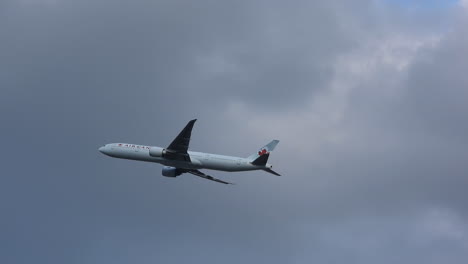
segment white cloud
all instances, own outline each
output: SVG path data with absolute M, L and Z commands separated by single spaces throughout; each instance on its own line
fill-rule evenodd
M 467 9 L 468 9 L 468 0 L 460 0 L 460 2 L 459 2 L 461 6 Z
M 262 138 L 266 131 L 278 138 L 287 141 L 287 145 L 282 147 L 286 148 L 286 152 L 292 151 L 297 154 L 301 154 L 308 159 L 323 159 L 323 147 L 330 145 L 339 145 L 353 138 L 352 130 L 347 126 L 346 119 L 348 114 L 355 106 L 349 105 L 350 94 L 356 89 L 378 89 L 381 97 L 397 96 L 401 93 L 402 85 L 407 73 L 407 69 L 420 49 L 425 48 L 434 48 L 439 42 L 441 37 L 436 35 L 423 36 L 419 37 L 398 34 L 394 34 L 381 38 L 368 39 L 360 46 L 348 53 L 340 55 L 333 64 L 334 74 L 328 84 L 325 92 L 311 95 L 307 94 L 303 95 L 309 97 L 306 104 L 291 107 L 281 111 L 262 111 L 257 109 L 255 105 L 250 105 L 240 101 L 232 101 L 227 105 L 226 114 L 230 119 L 239 124 L 247 125 L 248 133 L 258 138 Z M 376 88 L 371 84 L 382 78 L 386 84 Z
M 456 212 L 446 209 L 434 208 L 426 213 L 421 220 L 422 228 L 424 233 L 435 239 L 440 238 L 458 240 L 462 240 L 466 238 L 466 223 L 462 219 Z

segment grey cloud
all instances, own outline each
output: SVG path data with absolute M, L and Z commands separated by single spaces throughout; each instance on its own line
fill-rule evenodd
M 225 104 L 238 100 L 255 110 L 273 115 L 294 108 L 301 108 L 312 96 L 328 93 L 333 76 L 332 63 L 337 57 L 360 46 L 368 37 L 400 30 L 364 8 L 370 1 L 348 3 L 337 1 L 284 3 L 265 1 L 201 1 L 196 4 L 186 1 L 117 1 L 57 1 L 38 6 L 8 0 L 2 3 L 0 23 L 0 103 L 3 141 L 0 204 L 2 209 L 0 259 L 6 263 L 70 263 L 239 262 L 303 263 L 347 260 L 353 262 L 429 262 L 444 258 L 456 263 L 466 258 L 463 242 L 445 238 L 421 245 L 409 244 L 411 229 L 419 223 L 410 212 L 420 212 L 429 207 L 448 208 L 461 216 L 461 233 L 466 232 L 465 195 L 464 117 L 467 112 L 462 100 L 466 81 L 463 74 L 465 42 L 462 25 L 434 50 L 428 50 L 410 66 L 404 92 L 395 98 L 384 97 L 376 84 L 390 85 L 385 71 L 351 93 L 344 121 L 336 127 L 347 133 L 349 141 L 325 145 L 323 155 L 329 166 L 285 151 L 288 141 L 298 140 L 294 131 L 283 140 L 274 157 L 286 177 L 274 178 L 261 173 L 239 174 L 215 173 L 239 183 L 235 188 L 226 188 L 186 176 L 174 180 L 160 177 L 160 166 L 105 158 L 96 151 L 97 147 L 108 142 L 123 141 L 162 145 L 170 141 L 188 119 L 199 116 L 192 146 L 201 150 L 239 151 L 254 151 L 248 128 L 231 122 L 225 115 Z M 216 63 L 226 63 L 224 71 L 213 73 L 210 69 L 218 70 Z M 267 131 L 265 137 L 274 137 L 275 131 Z M 373 255 L 364 250 L 369 246 L 374 249 Z

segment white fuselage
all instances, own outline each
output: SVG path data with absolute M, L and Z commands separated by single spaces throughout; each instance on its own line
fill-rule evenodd
M 113 144 L 108 144 L 98 149 L 102 153 L 112 157 L 133 160 L 159 163 L 163 165 L 168 166 L 185 169 L 207 169 L 232 172 L 235 171 L 244 171 L 259 170 L 272 167 L 269 163 L 264 166 L 253 165 L 249 159 L 244 158 L 213 154 L 198 152 L 188 151 L 191 162 L 167 159 L 163 157 L 156 157 L 150 156 L 150 146 L 138 145 L 123 143 L 111 143 Z

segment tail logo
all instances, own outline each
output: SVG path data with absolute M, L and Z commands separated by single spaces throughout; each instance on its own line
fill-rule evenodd
M 263 149 L 259 151 L 258 154 L 260 156 L 267 154 L 269 154 L 267 150 L 265 149 Z

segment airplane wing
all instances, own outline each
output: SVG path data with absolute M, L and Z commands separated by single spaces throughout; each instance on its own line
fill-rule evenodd
M 202 178 L 210 180 L 221 183 L 226 184 L 234 184 L 232 183 L 226 182 L 219 179 L 217 179 L 211 176 L 207 175 L 202 172 L 198 170 L 188 170 L 186 172 Z
M 171 143 L 166 149 L 167 153 L 166 157 L 170 159 L 188 161 L 190 161 L 190 158 L 187 152 L 188 150 L 189 145 L 191 136 L 191 132 L 194 125 L 197 119 L 192 119 L 194 120 L 189 121 L 187 125 L 184 128 L 179 134 Z

